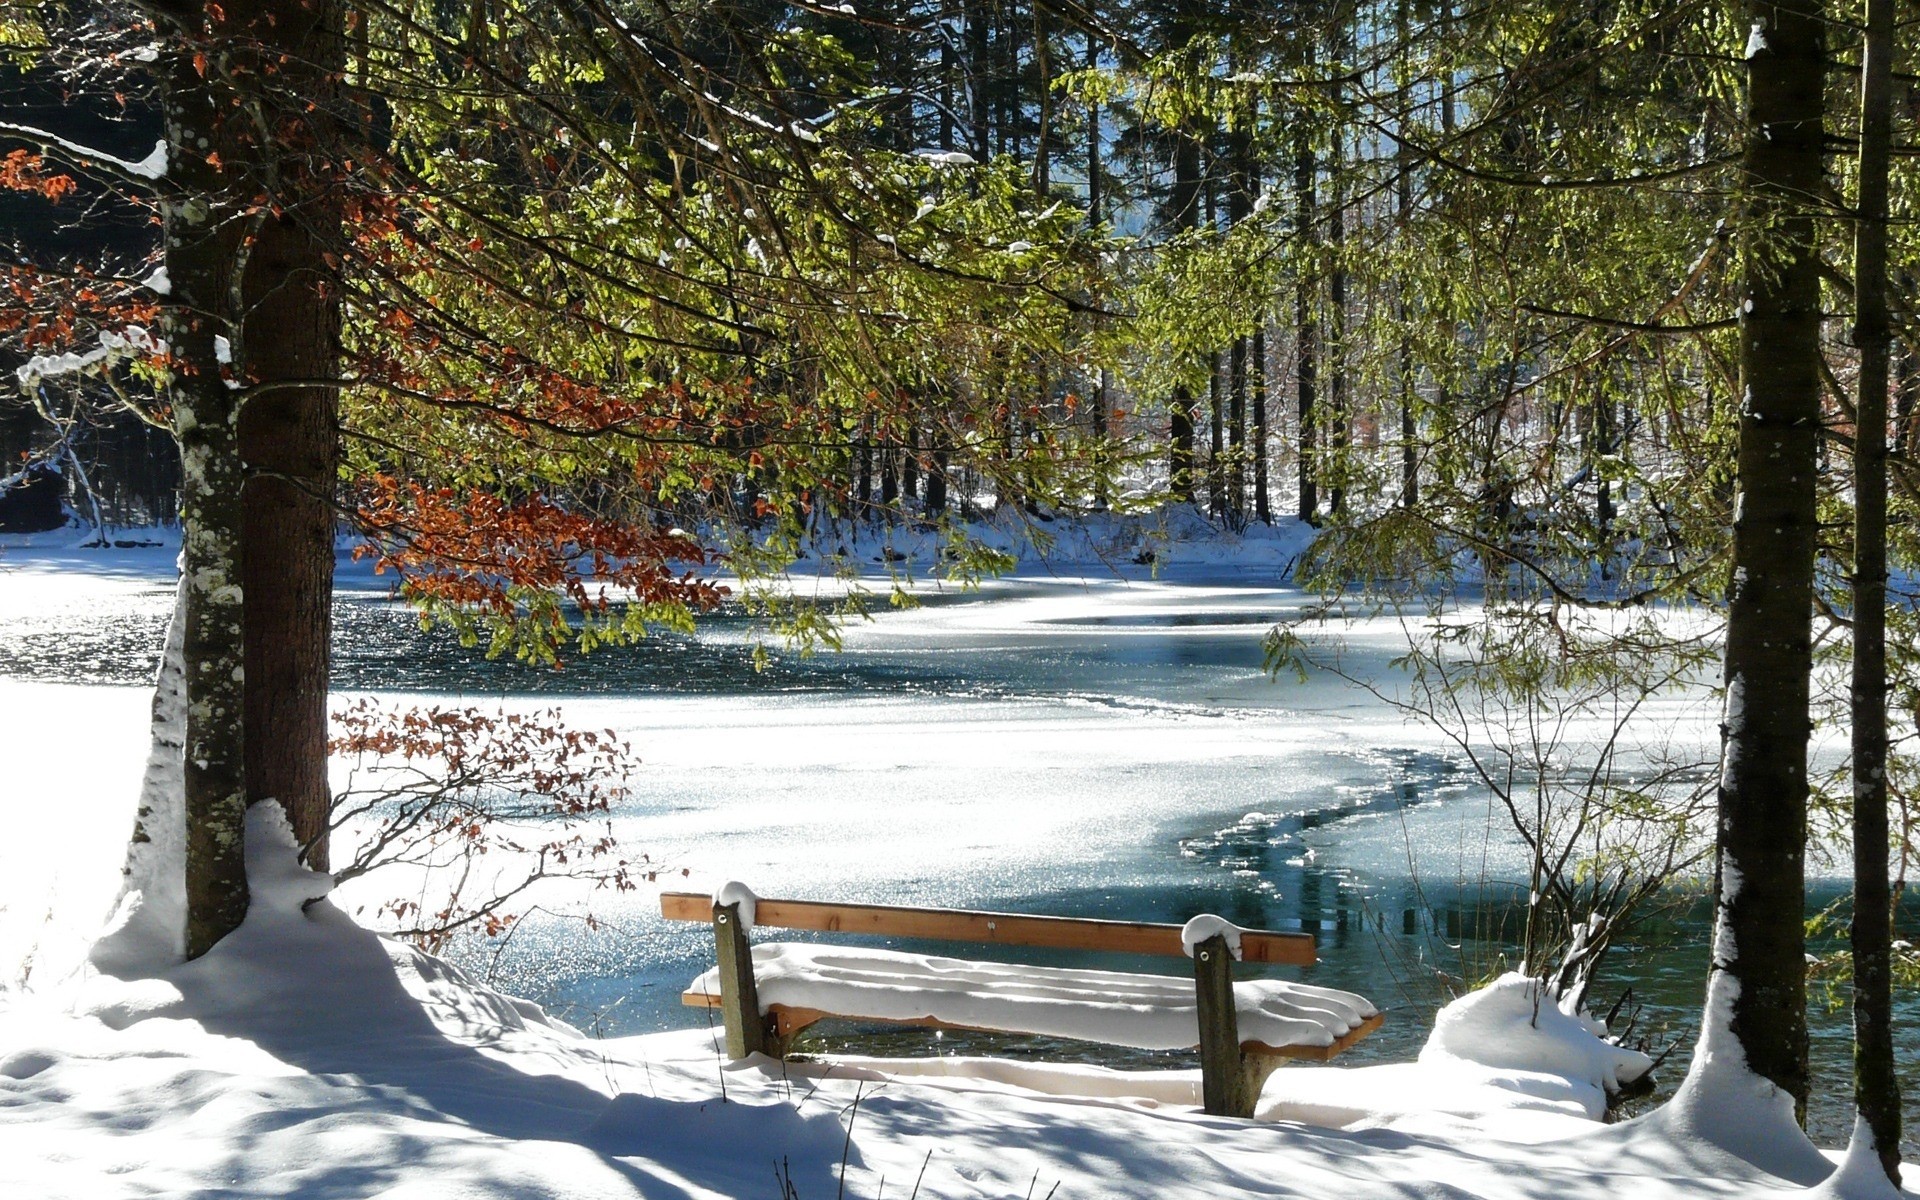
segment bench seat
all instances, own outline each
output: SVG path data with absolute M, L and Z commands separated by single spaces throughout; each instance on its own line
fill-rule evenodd
M 775 1019 L 783 1039 L 823 1017 L 1059 1037 L 1155 1050 L 1190 1049 L 1201 1042 L 1194 982 L 1186 977 L 963 960 L 885 950 L 796 943 L 764 943 L 752 946 L 752 965 L 762 1015 Z M 1281 1057 L 1328 1059 L 1380 1025 L 1377 1009 L 1360 995 L 1329 988 L 1262 978 L 1232 984 L 1240 1044 L 1244 1052 Z M 690 1005 L 719 1007 L 721 990 L 717 969 L 699 975 L 682 999 Z

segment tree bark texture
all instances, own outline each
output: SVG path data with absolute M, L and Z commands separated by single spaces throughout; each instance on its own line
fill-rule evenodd
M 1804 1116 L 1808 1081 L 1803 918 L 1812 607 L 1816 528 L 1815 471 L 1820 418 L 1819 299 L 1813 211 L 1822 186 L 1823 11 L 1819 0 L 1752 5 L 1758 45 L 1750 56 L 1743 173 L 1748 189 L 1742 240 L 1745 292 L 1740 331 L 1740 424 L 1724 681 L 1723 753 L 1717 799 L 1716 936 L 1712 969 L 1734 982 L 1730 1028 L 1751 1070 L 1788 1093 Z
M 1171 494 L 1177 500 L 1190 503 L 1194 498 L 1195 431 L 1193 394 L 1185 385 L 1177 385 L 1172 392 L 1169 421 L 1169 477 Z M 1172 231 L 1178 233 L 1197 228 L 1200 212 L 1201 175 L 1200 142 L 1193 130 L 1176 130 L 1173 160 L 1174 178 L 1169 204 Z
M 184 757 L 186 954 L 197 958 L 240 924 L 247 910 L 244 811 L 253 792 L 248 743 L 273 748 L 261 761 L 276 790 L 300 776 L 324 829 L 326 603 L 331 571 L 330 521 L 323 544 L 314 534 L 334 476 L 332 388 L 275 386 L 283 380 L 331 379 L 335 372 L 338 299 L 317 243 L 326 230 L 304 198 L 321 194 L 326 171 L 314 123 L 340 59 L 339 0 L 281 5 L 262 0 L 229 0 L 170 11 L 161 20 L 167 55 L 162 102 L 169 153 L 168 173 L 160 183 L 169 292 L 161 321 L 172 363 L 167 395 L 182 460 L 181 506 L 186 723 Z M 249 528 L 262 561 L 247 569 Z M 267 622 L 248 655 L 248 624 Z M 250 657 L 266 678 L 248 687 Z M 248 483 L 265 475 L 274 482 L 258 490 Z
M 1298 424 L 1297 471 L 1298 518 L 1309 523 L 1318 523 L 1318 448 L 1316 400 L 1318 345 L 1318 328 L 1313 295 L 1314 279 L 1309 265 L 1316 221 L 1315 179 L 1317 167 L 1303 119 L 1297 138 L 1294 169 L 1296 202 L 1295 229 L 1302 264 L 1295 281 L 1294 312 L 1297 360 L 1296 375 Z
M 1887 576 L 1887 417 L 1892 336 L 1888 299 L 1888 206 L 1894 25 L 1893 0 L 1868 0 L 1860 98 L 1859 187 L 1854 259 L 1856 316 L 1852 334 L 1860 355 L 1854 454 L 1855 552 L 1853 639 L 1850 697 L 1852 724 L 1854 911 L 1850 934 L 1853 965 L 1854 1080 L 1856 1108 L 1872 1133 L 1881 1164 L 1895 1186 L 1899 1184 L 1901 1112 L 1891 1024 L 1891 892 L 1889 874 L 1887 679 L 1885 632 Z
M 242 723 L 244 677 L 240 510 L 243 472 L 237 437 L 238 400 L 223 378 L 215 341 L 227 328 L 217 315 L 229 312 L 245 237 L 235 184 L 210 150 L 227 146 L 225 92 L 193 32 L 173 42 L 162 103 L 169 147 L 169 169 L 163 199 L 165 265 L 172 288 L 161 320 L 173 365 L 168 397 L 182 461 L 181 512 L 186 719 L 183 778 L 185 838 L 186 954 L 197 958 L 244 919 L 248 901 L 244 864 L 245 780 Z
M 293 50 L 279 76 L 283 88 L 314 101 L 317 109 L 293 131 L 274 172 L 280 211 L 261 224 L 243 282 L 240 368 L 244 379 L 268 385 L 244 404 L 239 425 L 240 449 L 249 470 L 243 506 L 246 659 L 245 740 L 248 801 L 276 799 L 283 805 L 312 868 L 327 869 L 327 833 L 331 804 L 327 780 L 328 691 L 335 483 L 338 470 L 337 389 L 331 386 L 278 387 L 277 380 L 332 380 L 338 373 L 341 316 L 339 282 L 326 257 L 340 233 L 337 200 L 325 187 L 324 115 L 333 110 L 346 51 L 340 0 L 307 0 L 303 6 L 283 5 L 274 31 Z

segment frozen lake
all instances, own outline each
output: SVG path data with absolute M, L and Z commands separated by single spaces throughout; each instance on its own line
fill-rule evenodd
M 1322 960 L 1305 978 L 1365 992 L 1390 1013 L 1388 1025 L 1349 1060 L 1411 1057 L 1449 980 L 1480 978 L 1511 959 L 1515 891 L 1525 894 L 1525 862 L 1499 814 L 1440 736 L 1330 675 L 1271 681 L 1261 668 L 1266 629 L 1307 609 L 1309 597 L 1266 576 L 1215 569 L 1202 579 L 1023 576 L 970 593 L 924 592 L 924 605 L 850 628 L 845 653 L 779 657 L 768 671 L 752 670 L 753 627 L 735 615 L 713 619 L 696 638 L 664 637 L 630 650 L 602 650 L 555 673 L 485 660 L 443 633 L 427 634 L 372 581 L 349 583 L 338 604 L 337 690 L 423 693 L 485 705 L 560 706 L 573 726 L 612 728 L 629 738 L 644 765 L 615 824 L 625 846 L 669 868 L 665 885 L 703 890 L 735 877 L 767 895 L 980 907 L 1169 922 L 1211 910 L 1244 925 L 1317 932 Z M 567 914 L 579 897 L 551 890 L 504 948 L 469 945 L 459 955 L 503 986 L 606 1033 L 704 1022 L 677 994 L 712 955 L 706 929 L 661 922 L 652 891 L 592 897 L 604 928 L 593 934 Z M 18 679 L 127 685 L 147 679 L 171 597 L 168 586 L 134 568 L 119 576 L 0 575 L 1 672 Z M 1705 934 L 1697 909 L 1649 927 L 1615 954 L 1595 996 L 1607 1004 L 1629 983 L 1645 1006 L 1641 1029 L 1684 1044 L 1662 1076 L 1677 1080 L 1705 975 Z M 1842 1141 L 1849 1125 L 1846 1015 L 1815 1011 L 1819 1136 Z M 1406 635 L 1394 620 L 1338 622 L 1346 670 L 1387 680 Z M 1645 716 L 1662 737 L 1708 746 L 1716 713 L 1699 697 L 1673 699 Z M 1000 1042 L 1000 1051 L 1115 1059 L 1110 1049 Z M 342 897 L 349 906 L 386 899 L 376 879 Z M 1184 971 L 1185 964 L 1130 961 L 1127 968 Z M 925 1051 L 926 1034 L 886 1039 Z

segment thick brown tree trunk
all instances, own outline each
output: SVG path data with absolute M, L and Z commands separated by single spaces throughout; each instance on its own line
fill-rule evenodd
M 245 747 L 248 802 L 274 798 L 284 806 L 310 866 L 326 870 L 330 806 L 326 751 L 335 482 L 338 470 L 337 389 L 326 384 L 280 387 L 279 381 L 329 381 L 338 375 L 341 315 L 339 281 L 327 258 L 339 236 L 338 200 L 325 186 L 331 131 L 320 124 L 336 102 L 345 48 L 340 0 L 306 0 L 305 5 L 282 5 L 273 30 L 293 50 L 278 77 L 285 88 L 317 105 L 275 167 L 279 212 L 260 227 L 244 276 L 241 375 L 259 386 L 241 412 L 238 441 L 249 472 L 243 507 L 246 660 Z
M 1710 994 L 1730 999 L 1729 1013 L 1708 1012 L 1708 1021 L 1725 1019 L 1750 1069 L 1788 1094 L 1803 1115 L 1808 1091 L 1803 910 L 1815 528 L 1816 444 L 1820 428 L 1819 295 L 1813 214 L 1822 192 L 1824 17 L 1820 0 L 1754 4 L 1743 176 L 1749 187 L 1743 229 L 1745 291 L 1740 331 L 1740 426 L 1724 680 L 1726 692 L 1717 826 L 1716 931 Z
M 324 127 L 343 52 L 340 0 L 277 4 L 262 0 L 230 0 L 168 11 L 160 28 L 167 55 L 162 101 L 171 155 L 162 191 L 165 259 L 171 290 L 161 318 L 174 366 L 167 386 L 182 457 L 185 879 L 187 955 L 202 955 L 244 918 L 248 902 L 244 852 L 245 808 L 250 798 L 282 798 L 309 835 L 325 830 L 326 613 L 332 566 L 329 502 L 335 468 L 333 390 L 323 382 L 336 376 L 339 293 L 324 256 L 337 221 L 326 218 L 336 200 Z

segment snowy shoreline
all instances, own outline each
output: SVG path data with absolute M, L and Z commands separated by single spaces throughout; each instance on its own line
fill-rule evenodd
M 245 930 L 199 963 L 125 981 L 75 970 L 110 899 L 144 745 L 99 731 L 145 727 L 140 689 L 0 681 L 19 748 L 74 747 L 72 755 L 10 752 L 0 864 L 10 882 L 0 944 L 10 970 L 0 997 L 0 1194 L 41 1196 L 759 1196 L 894 1195 L 1009 1197 L 1013 1195 L 1187 1197 L 1254 1195 L 1580 1200 L 1629 1192 L 1646 1197 L 1829 1195 L 1866 1200 L 1891 1194 L 1874 1172 L 1828 1173 L 1838 1154 L 1817 1155 L 1774 1105 L 1737 1101 L 1723 1112 L 1694 1101 L 1621 1126 L 1595 1125 L 1602 1085 L 1590 1031 L 1526 1046 L 1534 1015 L 1522 982 L 1475 994 L 1482 1027 L 1461 1038 L 1438 1032 L 1418 1061 L 1361 1067 L 1289 1068 L 1272 1077 L 1255 1124 L 1200 1117 L 1189 1104 L 1193 1073 L 975 1059 L 836 1056 L 829 1062 L 725 1066 L 707 1030 L 593 1040 L 435 959 L 366 931 L 329 900 L 301 908 L 324 884 L 292 866 L 268 821 L 254 863 L 258 902 Z M 84 551 L 45 546 L 1 556 L 0 610 L 90 603 L 105 589 L 155 589 L 172 571 L 171 547 Z M 983 606 L 960 624 L 1001 628 L 1006 622 Z

